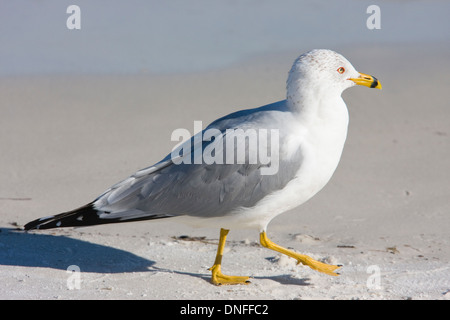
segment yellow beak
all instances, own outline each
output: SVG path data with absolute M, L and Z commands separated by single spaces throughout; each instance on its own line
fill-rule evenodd
M 356 78 L 349 78 L 349 80 L 351 80 L 357 84 L 357 85 L 361 85 L 371 88 L 383 89 L 379 81 L 374 77 L 366 74 L 360 73 L 360 77 Z

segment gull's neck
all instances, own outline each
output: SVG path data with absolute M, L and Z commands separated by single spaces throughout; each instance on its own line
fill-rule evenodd
M 298 80 L 288 82 L 287 87 L 287 97 L 286 97 L 288 108 L 298 117 L 304 120 L 317 117 L 326 118 L 336 112 L 341 112 L 343 108 L 337 108 L 341 110 L 334 110 L 328 107 L 331 105 L 342 103 L 346 112 L 346 108 L 341 97 L 341 92 L 335 88 L 312 86 L 308 83 Z

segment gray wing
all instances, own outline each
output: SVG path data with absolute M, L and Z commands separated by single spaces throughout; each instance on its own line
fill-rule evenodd
M 235 113 L 214 122 L 201 133 L 203 134 L 209 129 L 214 129 L 216 134 L 210 141 L 203 141 L 200 145 L 192 138 L 154 166 L 141 170 L 127 179 L 117 184 L 100 196 L 94 203 L 94 207 L 100 212 L 100 219 L 119 219 L 123 221 L 151 216 L 176 216 L 185 215 L 201 217 L 213 217 L 222 216 L 240 207 L 252 207 L 267 195 L 284 187 L 295 175 L 301 164 L 301 152 L 299 151 L 287 160 L 279 158 L 277 171 L 273 174 L 265 174 L 263 169 L 269 167 L 272 163 L 250 160 L 250 154 L 254 151 L 250 143 L 247 129 L 274 129 L 279 131 L 279 140 L 282 141 L 284 135 L 281 126 L 283 118 L 291 116 L 282 110 L 264 107 L 256 109 Z M 227 149 L 227 136 L 232 133 L 228 129 L 242 129 L 241 131 L 231 130 L 237 141 L 248 141 L 245 145 L 245 160 L 240 162 L 235 158 L 231 165 L 226 159 L 227 153 L 232 149 L 236 157 L 242 145 L 234 143 L 231 149 Z M 199 149 L 202 155 L 208 154 L 223 160 L 208 164 L 204 160 L 196 164 L 195 155 Z M 269 147 L 267 154 L 274 154 Z

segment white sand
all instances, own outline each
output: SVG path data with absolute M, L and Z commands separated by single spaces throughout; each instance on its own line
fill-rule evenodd
M 450 131 L 449 84 L 450 66 L 448 49 L 405 46 L 373 48 L 344 48 L 340 50 L 360 72 L 376 75 L 384 86 L 382 91 L 358 87 L 347 90 L 344 96 L 350 111 L 349 135 L 340 166 L 328 186 L 306 205 L 277 217 L 269 226 L 268 234 L 275 242 L 331 263 L 343 264 L 339 278 L 320 274 L 259 246 L 257 231 L 231 231 L 223 263 L 223 273 L 253 276 L 249 286 L 214 286 L 209 283 L 209 270 L 214 260 L 219 230 L 190 228 L 170 219 L 155 221 L 25 233 L 14 229 L 33 219 L 69 210 L 89 202 L 114 183 L 159 160 L 176 144 L 169 139 L 175 128 L 193 129 L 193 120 L 202 120 L 204 125 L 218 117 L 239 109 L 259 106 L 284 98 L 286 75 L 297 52 L 259 58 L 247 66 L 201 74 L 161 76 L 101 76 L 9 78 L 0 79 L 0 299 L 381 299 L 450 299 L 450 293 Z M 79 289 L 69 290 L 66 283 L 71 275 L 65 271 L 71 264 L 81 268 Z M 182 235 L 197 237 L 191 241 L 173 239 Z

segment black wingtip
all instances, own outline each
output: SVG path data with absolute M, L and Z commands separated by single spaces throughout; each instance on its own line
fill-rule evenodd
M 85 226 L 90 225 L 99 224 L 99 220 L 98 211 L 94 207 L 92 203 L 91 203 L 84 206 L 74 210 L 56 215 L 52 216 L 45 217 L 37 219 L 25 224 L 24 229 L 26 231 L 36 229 L 47 229 L 63 227 L 80 226 Z
M 45 229 L 69 227 L 79 227 L 113 223 L 130 222 L 168 218 L 173 216 L 169 215 L 150 214 L 132 218 L 117 217 L 113 218 L 107 218 L 108 212 L 95 209 L 93 202 L 90 203 L 77 209 L 67 212 L 52 216 L 45 217 L 37 219 L 25 224 L 24 231 L 36 229 L 40 230 Z

